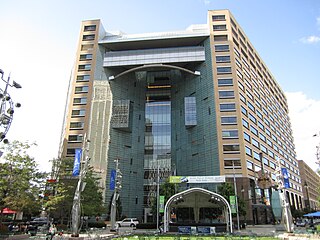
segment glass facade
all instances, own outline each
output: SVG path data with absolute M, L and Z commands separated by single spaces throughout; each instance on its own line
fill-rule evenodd
M 158 174 L 159 172 L 159 179 L 167 178 L 171 172 L 171 106 L 170 91 L 171 89 L 170 80 L 165 73 L 157 72 L 156 73 L 150 72 L 147 77 L 145 115 L 145 133 L 144 168 L 144 206 L 151 207 L 152 202 L 155 201 L 157 189 Z

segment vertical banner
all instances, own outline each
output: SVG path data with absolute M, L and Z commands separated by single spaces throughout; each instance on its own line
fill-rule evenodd
M 75 156 L 73 170 L 72 175 L 74 176 L 78 176 L 80 172 L 80 165 L 81 159 L 82 149 L 75 149 Z
M 229 196 L 231 211 L 231 213 L 237 213 L 236 206 L 236 200 L 235 196 Z
M 165 200 L 165 196 L 159 196 L 159 213 L 164 213 L 164 207 L 165 203 L 164 205 Z
M 110 190 L 115 190 L 116 175 L 116 170 L 114 169 L 111 170 L 110 179 Z
M 289 178 L 288 173 L 286 168 L 281 168 L 281 170 L 283 177 L 284 188 L 290 188 Z

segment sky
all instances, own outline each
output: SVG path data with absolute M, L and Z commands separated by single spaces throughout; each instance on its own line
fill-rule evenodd
M 192 24 L 207 24 L 207 10 L 229 9 L 287 96 L 297 155 L 297 159 L 303 160 L 315 170 L 318 166 L 316 162 L 316 147 L 320 142 L 320 12 L 320 0 L 314 0 L 212 0 L 91 0 L 54 0 L 11 0 L 1 2 L 0 27 L 0 67 L 4 72 L 4 80 L 11 72 L 11 79 L 22 85 L 21 89 L 9 88 L 9 92 L 14 102 L 22 103 L 22 107 L 15 109 L 14 118 L 7 137 L 10 141 L 17 140 L 38 144 L 30 153 L 38 163 L 41 170 L 51 171 L 51 160 L 58 157 L 58 153 L 68 86 L 71 71 L 74 66 L 81 22 L 90 19 L 101 19 L 106 31 L 119 30 L 128 33 L 140 33 L 183 30 Z M 4 89 L 4 82 L 0 81 L 0 88 Z M 319 137 L 312 137 L 317 133 Z

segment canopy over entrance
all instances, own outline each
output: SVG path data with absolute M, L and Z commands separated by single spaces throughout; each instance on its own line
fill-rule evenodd
M 222 196 L 214 192 L 201 188 L 192 188 L 176 194 L 169 198 L 165 205 L 164 214 L 164 232 L 169 231 L 169 224 L 176 222 L 179 226 L 179 222 L 184 223 L 203 224 L 222 223 L 226 223 L 226 230 L 232 232 L 232 222 L 231 209 L 229 204 L 227 200 Z
M 14 214 L 17 212 L 15 211 L 14 211 L 8 208 L 4 208 L 3 210 L 2 208 L 2 213 L 5 214 Z
M 302 216 L 309 217 L 320 217 L 320 211 L 311 213 L 309 213 Z

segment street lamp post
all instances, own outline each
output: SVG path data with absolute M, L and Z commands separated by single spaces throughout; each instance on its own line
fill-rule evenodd
M 85 134 L 83 141 L 82 154 L 81 156 L 80 167 L 83 162 L 83 167 L 80 168 L 80 172 L 77 186 L 75 192 L 73 201 L 72 214 L 72 232 L 74 237 L 78 237 L 79 235 L 79 230 L 80 212 L 81 196 L 81 192 L 84 190 L 85 184 L 83 181 L 86 175 L 90 158 L 88 157 L 87 152 L 89 151 L 89 147 L 88 145 L 90 141 L 87 139 Z
M 119 197 L 120 194 L 119 194 L 122 187 L 121 183 L 122 181 L 122 174 L 119 168 L 119 159 L 115 159 L 117 160 L 114 160 L 116 164 L 116 175 L 115 179 L 116 183 L 112 200 L 111 205 L 110 217 L 111 225 L 111 231 L 115 231 L 117 227 L 116 224 L 116 219 L 117 205 L 117 201 Z
M 4 72 L 1 68 L 0 70 L 1 80 L 5 82 L 5 86 L 4 90 L 0 88 L 0 143 L 3 139 L 4 143 L 8 143 L 8 139 L 5 139 L 7 133 L 11 125 L 11 123 L 13 119 L 14 107 L 18 107 L 17 108 L 21 107 L 21 104 L 19 103 L 14 104 L 8 92 L 8 87 L 22 88 L 21 85 L 14 81 L 12 82 L 14 83 L 10 84 L 10 74 L 7 79 L 6 81 L 4 78 Z
M 237 216 L 237 229 L 240 230 L 240 225 L 239 214 L 238 199 L 237 191 L 236 180 L 235 174 L 234 161 L 232 161 L 233 171 L 234 188 L 235 196 L 236 210 L 237 214 L 236 212 Z

